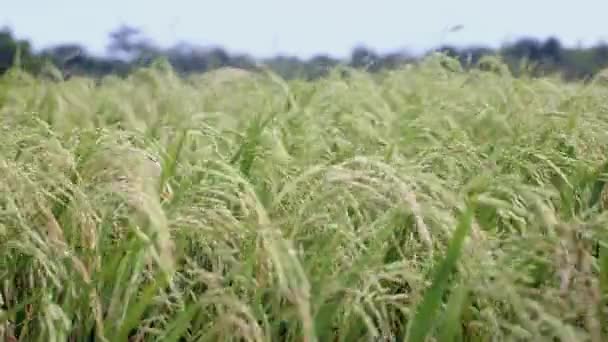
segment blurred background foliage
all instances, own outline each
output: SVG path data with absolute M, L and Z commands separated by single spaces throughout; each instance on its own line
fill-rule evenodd
M 326 75 L 331 68 L 340 64 L 373 72 L 396 68 L 408 63 L 416 63 L 426 55 L 415 56 L 403 51 L 381 54 L 366 46 L 355 47 L 348 58 L 340 59 L 325 55 L 318 55 L 308 59 L 304 59 L 293 56 L 279 55 L 261 60 L 257 60 L 249 55 L 231 53 L 220 47 L 202 47 L 181 43 L 168 48 L 158 47 L 138 29 L 130 26 L 121 26 L 109 34 L 108 52 L 107 56 L 96 56 L 88 52 L 83 46 L 68 43 L 44 48 L 35 52 L 30 42 L 20 39 L 8 28 L 0 29 L 0 74 L 4 73 L 12 66 L 16 65 L 34 74 L 45 73 L 50 65 L 60 70 L 62 76 L 83 75 L 94 77 L 99 77 L 110 74 L 124 75 L 138 67 L 147 65 L 154 60 L 159 58 L 167 60 L 179 74 L 185 74 L 209 71 L 221 67 L 237 67 L 251 70 L 260 63 L 268 67 L 286 79 L 302 78 L 311 80 Z M 529 38 L 523 38 L 496 49 L 480 46 L 458 47 L 446 45 L 438 47 L 426 54 L 440 51 L 458 59 L 464 68 L 475 67 L 483 56 L 498 56 L 507 64 L 514 75 L 540 76 L 550 74 L 560 74 L 566 81 L 587 79 L 597 74 L 608 65 L 608 43 L 601 42 L 592 47 L 564 47 L 556 37 L 543 40 Z

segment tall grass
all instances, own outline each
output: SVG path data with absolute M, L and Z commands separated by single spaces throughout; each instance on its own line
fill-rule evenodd
M 268 72 L 215 82 L 206 77 L 179 78 L 163 64 L 140 70 L 125 79 L 108 77 L 99 82 L 79 77 L 62 82 L 34 78 L 14 68 L 0 80 L 0 335 L 7 341 L 351 341 L 463 341 L 520 340 L 602 341 L 606 339 L 608 276 L 605 174 L 608 145 L 608 89 L 599 83 L 563 83 L 557 78 L 512 78 L 497 60 L 484 60 L 485 69 L 459 70 L 445 57 L 433 56 L 416 66 L 376 75 L 340 68 L 316 82 L 285 82 Z

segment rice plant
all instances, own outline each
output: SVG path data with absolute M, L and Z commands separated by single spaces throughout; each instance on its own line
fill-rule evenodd
M 608 336 L 608 235 L 606 157 L 608 149 L 608 88 L 600 82 L 564 83 L 558 77 L 532 78 L 511 76 L 499 60 L 485 59 L 482 67 L 463 71 L 445 56 L 435 55 L 417 65 L 375 75 L 340 67 L 319 81 L 284 81 L 269 71 L 180 77 L 162 63 L 139 70 L 125 78 L 108 77 L 98 82 L 77 76 L 67 81 L 37 79 L 15 68 L 0 78 L 0 334 L 5 341 L 483 341 L 514 340 L 604 341 Z

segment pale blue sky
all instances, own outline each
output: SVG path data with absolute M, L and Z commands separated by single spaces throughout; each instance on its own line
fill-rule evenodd
M 403 49 L 413 52 L 419 52 L 436 46 L 443 42 L 458 45 L 482 44 L 494 47 L 523 35 L 544 38 L 553 34 L 569 46 L 581 42 L 588 46 L 608 37 L 608 28 L 605 24 L 608 11 L 608 0 L 503 0 L 499 1 L 465 0 L 452 1 L 444 0 L 413 1 L 409 0 L 325 0 L 290 1 L 268 0 L 174 0 L 170 1 L 118 0 L 91 1 L 75 0 L 6 0 L 0 13 L 0 26 L 9 25 L 18 37 L 30 39 L 36 49 L 57 43 L 74 42 L 85 45 L 92 53 L 104 53 L 109 31 L 124 23 L 139 27 L 156 42 L 166 47 L 180 41 L 201 45 L 220 45 L 233 52 L 242 52 L 261 57 L 280 53 L 308 57 L 317 53 L 328 53 L 334 56 L 347 56 L 355 45 L 363 44 L 382 52 Z M 442 32 L 447 26 L 464 25 L 464 30 L 443 37 Z

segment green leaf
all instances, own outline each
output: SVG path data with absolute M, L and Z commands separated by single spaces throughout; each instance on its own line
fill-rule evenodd
M 181 312 L 166 328 L 169 332 L 166 336 L 162 338 L 162 341 L 178 341 L 190 325 L 191 321 L 198 311 L 200 306 L 196 303 L 190 305 L 187 309 Z
M 167 278 L 165 274 L 161 272 L 152 283 L 146 286 L 137 302 L 133 303 L 129 303 L 129 308 L 126 314 L 125 319 L 114 337 L 109 340 L 115 341 L 126 341 L 131 330 L 141 323 L 141 319 L 146 309 L 151 306 L 158 291 L 158 290 L 163 288 L 167 281 Z M 111 336 L 111 334 L 105 334 Z
M 431 329 L 434 321 L 437 319 L 436 314 L 441 304 L 442 297 L 445 289 L 448 284 L 450 275 L 460 256 L 464 241 L 471 228 L 474 207 L 471 203 L 459 220 L 459 224 L 449 245 L 444 259 L 436 269 L 434 278 L 432 284 L 425 294 L 421 303 L 420 303 L 415 315 L 408 328 L 408 332 L 406 337 L 406 341 L 411 342 L 419 342 L 424 341 Z
M 460 329 L 461 327 L 461 315 L 468 298 L 468 287 L 462 283 L 452 294 L 448 302 L 442 326 L 440 330 L 440 336 L 439 341 L 446 342 L 453 341 L 457 335 L 462 333 Z

